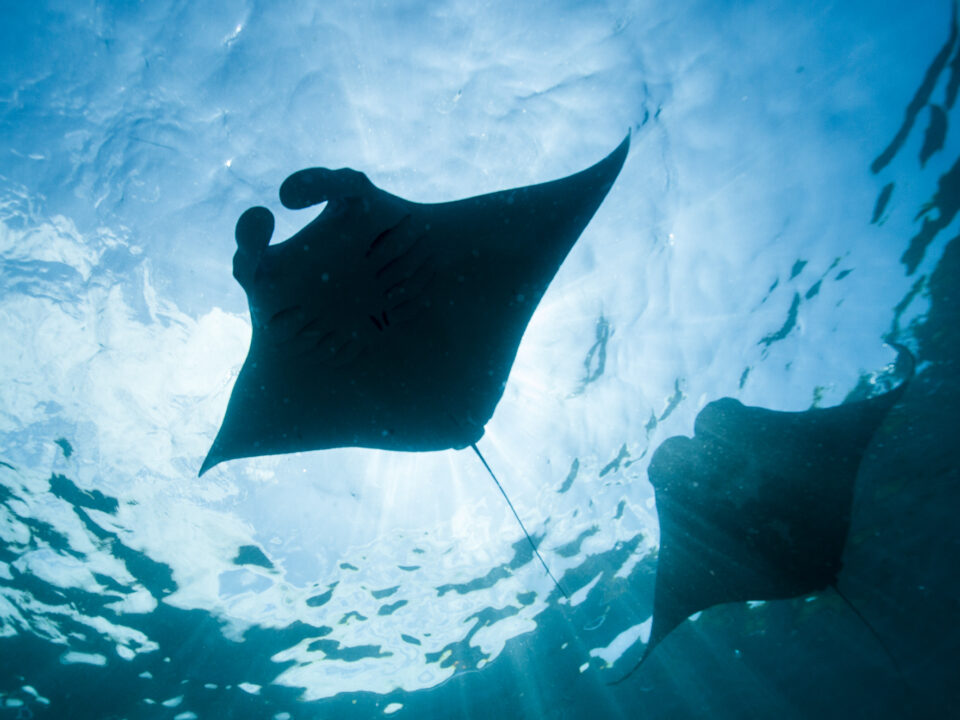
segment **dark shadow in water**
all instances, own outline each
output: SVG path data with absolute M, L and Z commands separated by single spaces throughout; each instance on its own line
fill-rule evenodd
M 762 338 L 758 344 L 765 346 L 767 348 L 774 343 L 781 341 L 786 338 L 796 325 L 798 312 L 801 299 L 799 293 L 795 293 L 786 318 L 783 325 L 779 330 L 768 335 Z
M 55 473 L 50 479 L 50 491 L 54 496 L 63 500 L 76 507 L 86 508 L 110 514 L 114 513 L 118 510 L 119 504 L 117 500 L 106 496 L 96 489 L 89 491 L 82 490 L 66 477 Z
M 960 210 L 960 159 L 959 157 L 950 170 L 939 178 L 937 190 L 933 197 L 917 214 L 917 218 L 924 217 L 921 231 L 911 239 L 909 246 L 900 260 L 907 268 L 907 274 L 913 274 L 924 257 L 927 248 L 940 232 L 948 226 Z M 931 219 L 930 212 L 936 210 L 936 216 Z
M 924 137 L 923 143 L 919 157 L 922 168 L 933 154 L 943 148 L 947 131 L 947 114 L 943 108 L 934 104 L 930 104 L 930 119 Z
M 888 203 L 892 195 L 895 186 L 895 182 L 888 182 L 883 188 L 877 198 L 871 220 L 871 224 L 875 224 L 879 222 Z
M 582 394 L 590 384 L 597 381 L 605 373 L 607 354 L 607 345 L 612 333 L 609 322 L 601 315 L 597 321 L 595 329 L 595 341 L 588 351 L 583 363 L 584 367 L 584 376 L 577 389 L 573 392 L 573 396 Z
M 533 550 L 530 543 L 525 539 L 512 544 L 513 554 L 511 560 L 492 569 L 485 575 L 465 583 L 453 583 L 440 585 L 436 589 L 439 597 L 452 591 L 462 595 L 479 590 L 488 589 L 504 578 L 508 577 L 516 570 L 530 562 L 533 557 Z M 542 537 L 533 536 L 534 544 L 540 545 Z
M 908 106 L 902 123 L 890 145 L 875 159 L 871 166 L 872 173 L 878 173 L 886 167 L 895 157 L 905 142 L 919 114 L 928 102 L 940 76 L 947 64 L 958 34 L 957 17 L 957 8 L 954 2 L 949 37 L 929 67 L 922 82 Z
M 262 567 L 266 569 L 274 569 L 273 565 L 260 548 L 254 545 L 244 545 L 239 548 L 237 556 L 233 561 L 235 565 L 252 565 Z

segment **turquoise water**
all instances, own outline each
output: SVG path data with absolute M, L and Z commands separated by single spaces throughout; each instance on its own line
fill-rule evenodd
M 0 28 L 0 369 L 0 718 L 409 718 L 945 717 L 958 710 L 957 447 L 958 140 L 954 100 L 960 80 L 960 43 L 951 32 L 951 2 L 650 2 L 603 3 L 5 3 Z M 378 186 L 413 201 L 439 202 L 562 177 L 601 158 L 631 129 L 632 147 L 620 177 L 556 276 L 527 329 L 504 393 L 479 445 L 570 598 L 560 596 L 473 452 L 391 453 L 353 448 L 234 461 L 197 478 L 250 340 L 245 294 L 231 276 L 234 222 L 251 204 L 268 206 L 285 238 L 315 216 L 281 207 L 276 192 L 287 174 L 310 165 L 359 168 Z M 691 434 L 698 411 L 721 396 L 780 411 L 839 405 L 854 388 L 882 386 L 896 353 L 884 340 L 906 344 L 918 358 L 917 375 L 876 436 L 861 465 L 839 583 L 887 647 L 829 590 L 790 600 L 713 607 L 680 626 L 626 682 L 610 686 L 641 658 L 650 630 L 660 531 L 647 464 L 664 439 Z

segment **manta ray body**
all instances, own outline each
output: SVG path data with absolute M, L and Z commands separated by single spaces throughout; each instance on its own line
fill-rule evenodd
M 706 405 L 696 418 L 693 437 L 675 436 L 664 441 L 653 454 L 647 474 L 654 489 L 661 534 L 651 632 L 642 660 L 621 681 L 630 675 L 675 628 L 691 615 L 722 603 L 793 598 L 832 587 L 850 605 L 837 586 L 850 523 L 857 475 L 862 459 L 882 422 L 901 395 L 915 372 L 913 355 L 898 344 L 897 373 L 905 378 L 896 388 L 868 399 L 849 402 L 835 407 L 786 412 L 747 406 L 732 398 L 722 398 Z
M 314 168 L 293 173 L 280 187 L 280 200 L 286 208 L 299 209 L 326 202 L 322 213 L 288 240 L 270 245 L 275 219 L 265 207 L 250 208 L 237 221 L 233 274 L 247 294 L 252 324 L 251 346 L 234 386 L 223 423 L 200 470 L 200 475 L 219 463 L 238 458 L 351 446 L 408 451 L 459 449 L 476 444 L 501 397 L 526 326 L 554 275 L 608 192 L 621 169 L 629 147 L 629 134 L 612 153 L 592 167 L 563 179 L 440 204 L 417 204 L 378 189 L 361 171 Z

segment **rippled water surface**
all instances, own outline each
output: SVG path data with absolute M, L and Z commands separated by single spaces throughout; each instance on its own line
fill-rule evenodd
M 159 2 L 4 3 L 0 35 L 0 713 L 0 718 L 408 718 L 947 717 L 960 710 L 958 531 L 958 327 L 960 136 L 956 131 L 960 46 L 951 2 L 665 2 Z M 569 598 L 549 578 L 473 452 L 395 453 L 353 448 L 233 461 L 199 477 L 252 332 L 244 294 L 231 275 L 234 222 L 252 204 L 271 207 L 286 238 L 315 216 L 282 208 L 276 192 L 286 175 L 305 166 L 355 167 L 388 192 L 419 202 L 439 202 L 564 177 L 604 157 L 630 129 L 633 144 L 620 177 L 559 271 L 527 329 L 504 393 L 479 445 Z M 896 353 L 884 341 L 907 345 L 917 358 L 917 374 L 876 435 L 860 467 L 840 583 L 861 619 L 830 589 L 795 599 L 716 606 L 680 626 L 627 681 L 610 686 L 637 662 L 649 637 L 660 533 L 647 465 L 668 437 L 691 434 L 698 411 L 721 396 L 780 411 L 832 406 L 885 385 Z

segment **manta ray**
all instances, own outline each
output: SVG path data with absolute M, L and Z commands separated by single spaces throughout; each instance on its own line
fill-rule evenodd
M 691 615 L 722 603 L 793 598 L 833 587 L 883 645 L 883 641 L 837 586 L 850 522 L 858 467 L 876 431 L 914 374 L 913 355 L 898 344 L 897 373 L 906 377 L 895 389 L 869 399 L 799 412 L 785 412 L 746 406 L 729 396 L 710 403 L 696 417 L 693 437 L 677 436 L 666 439 L 653 454 L 647 474 L 654 489 L 661 539 L 655 583 L 651 633 L 641 661 L 617 682 L 632 674 L 666 636 Z
M 291 238 L 271 245 L 275 219 L 269 209 L 254 206 L 243 213 L 236 224 L 233 275 L 247 294 L 252 327 L 250 348 L 235 383 L 221 427 L 199 471 L 201 475 L 222 462 L 240 458 L 346 447 L 419 452 L 474 447 L 519 521 L 515 509 L 476 446 L 501 397 L 525 329 L 554 275 L 616 180 L 629 150 L 630 135 L 597 164 L 563 179 L 439 204 L 414 203 L 378 188 L 361 172 L 351 169 L 310 168 L 293 173 L 280 186 L 280 201 L 289 210 L 327 203 L 319 215 Z
M 362 173 L 352 169 L 311 168 L 294 173 L 280 187 L 280 199 L 285 208 L 300 209 L 326 202 L 320 215 L 283 243 L 270 244 L 275 219 L 264 207 L 249 208 L 237 221 L 233 275 L 247 294 L 252 325 L 251 345 L 233 388 L 222 425 L 200 469 L 200 475 L 222 462 L 239 458 L 343 447 L 360 447 L 414 452 L 465 448 L 478 442 L 503 392 L 525 328 L 551 280 L 610 189 L 627 157 L 629 134 L 615 150 L 592 167 L 559 180 L 438 204 L 414 203 L 379 189 Z

